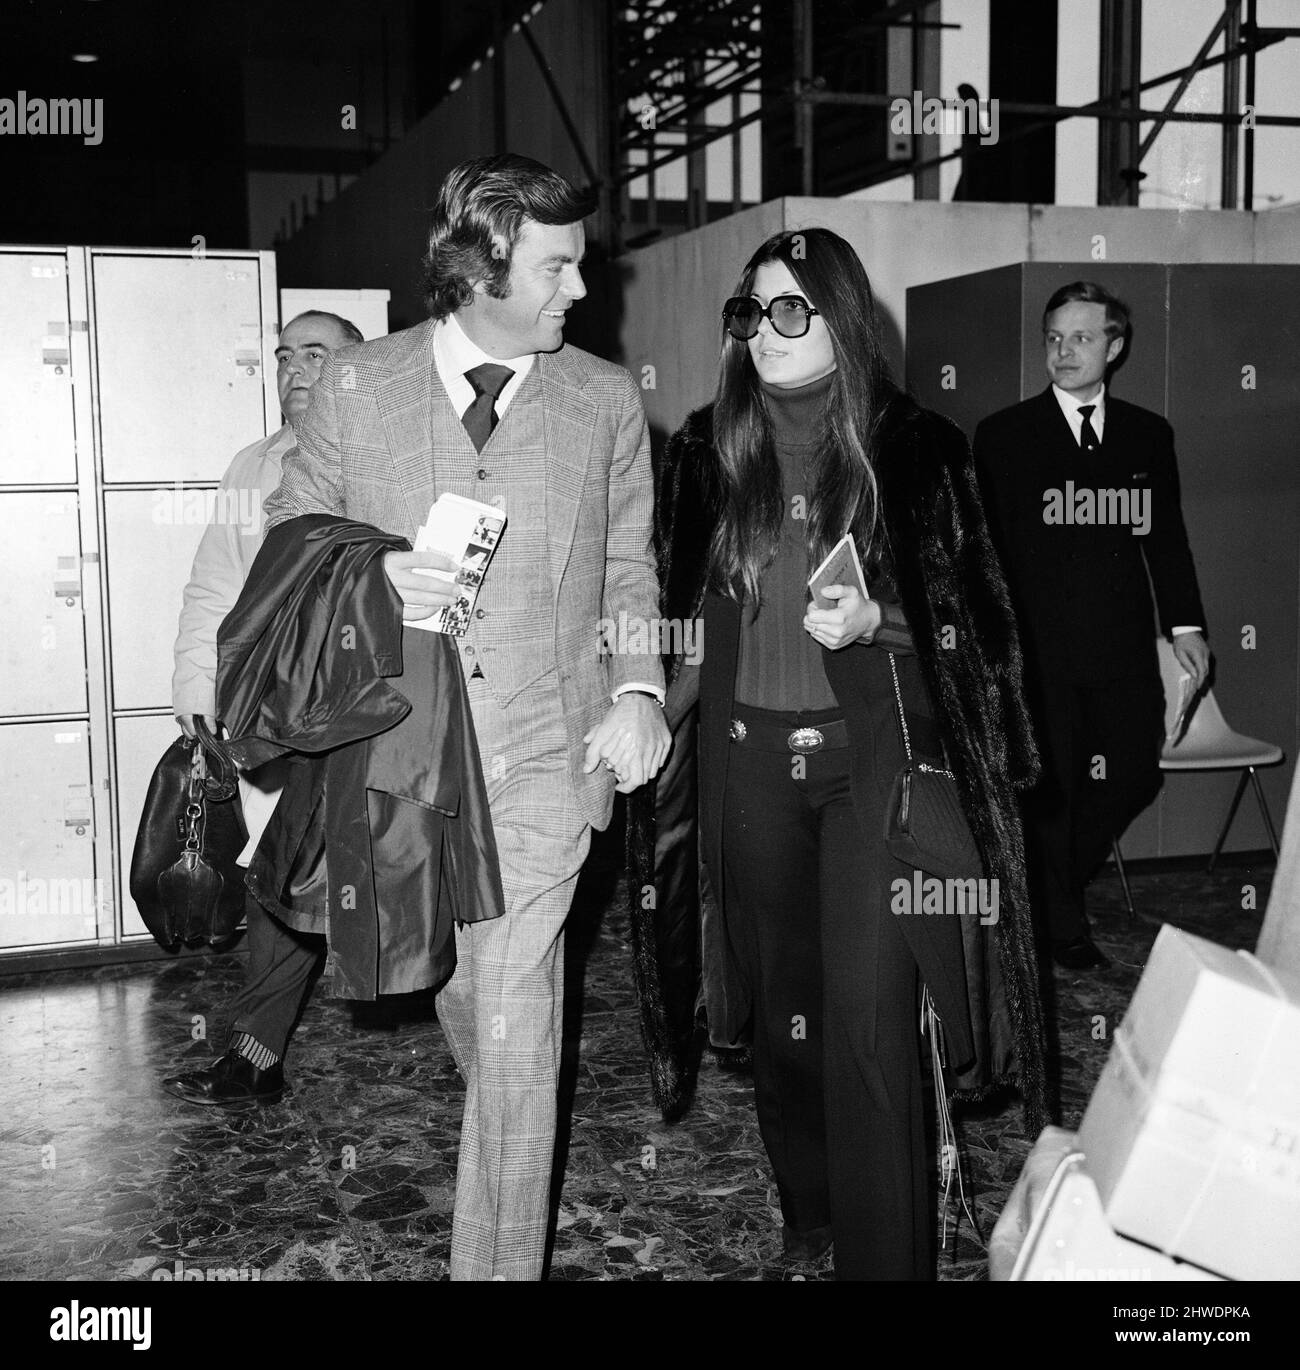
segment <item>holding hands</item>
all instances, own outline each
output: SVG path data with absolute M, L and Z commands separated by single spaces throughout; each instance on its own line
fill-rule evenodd
M 587 747 L 583 773 L 590 774 L 602 763 L 617 777 L 616 791 L 628 794 L 657 775 L 667 757 L 671 742 L 671 737 L 658 702 L 647 694 L 629 692 L 620 696 L 609 709 L 601 723 L 584 737 Z

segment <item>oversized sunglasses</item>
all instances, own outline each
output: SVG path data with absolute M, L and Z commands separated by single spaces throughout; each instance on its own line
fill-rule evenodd
M 773 298 L 764 309 L 753 297 L 734 297 L 727 300 L 723 308 L 722 315 L 726 329 L 733 338 L 744 341 L 755 337 L 763 317 L 768 318 L 777 334 L 787 338 L 798 338 L 808 333 L 811 317 L 820 312 L 798 295 L 781 295 Z

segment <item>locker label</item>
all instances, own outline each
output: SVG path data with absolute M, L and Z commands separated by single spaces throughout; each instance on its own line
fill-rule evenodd
M 78 836 L 85 836 L 93 828 L 93 809 L 89 785 L 71 785 L 64 802 L 64 825 Z
M 82 591 L 78 556 L 58 556 L 53 587 L 55 597 L 64 599 L 68 605 L 75 604 Z
M 63 267 L 56 265 L 32 265 L 31 270 L 32 278 L 57 279 L 63 276 Z

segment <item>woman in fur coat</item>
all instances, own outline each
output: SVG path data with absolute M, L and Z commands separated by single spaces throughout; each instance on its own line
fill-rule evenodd
M 727 305 L 718 394 L 670 439 L 658 481 L 658 534 L 666 618 L 696 623 L 703 649 L 694 662 L 671 662 L 670 710 L 678 719 L 698 703 L 698 839 L 718 912 L 703 922 L 703 998 L 714 1043 L 752 1042 L 758 1122 L 779 1189 L 787 1256 L 812 1259 L 832 1244 L 840 1279 L 934 1279 L 935 1194 L 928 1174 L 918 1022 L 925 989 L 941 1020 L 951 1087 L 975 1094 L 1009 1080 L 1021 1087 L 1031 1130 L 1045 1121 L 1042 1026 L 1015 791 L 1035 777 L 1037 760 L 1020 686 L 1020 653 L 1005 585 L 989 541 L 965 438 L 948 420 L 918 407 L 888 379 L 869 281 L 852 247 L 825 228 L 779 233 L 756 250 Z M 914 872 L 885 848 L 890 789 L 905 759 L 890 654 L 915 756 L 952 769 L 996 904 L 991 916 L 913 916 Z M 641 900 L 638 967 L 660 1102 L 672 1095 L 681 1037 L 664 1018 L 664 928 L 680 921 L 672 908 Z M 694 838 L 679 821 L 656 851 L 650 787 L 630 805 L 634 886 L 676 859 L 670 847 Z M 807 579 L 847 530 L 853 535 L 869 597 L 846 585 L 828 588 L 829 610 L 811 606 Z

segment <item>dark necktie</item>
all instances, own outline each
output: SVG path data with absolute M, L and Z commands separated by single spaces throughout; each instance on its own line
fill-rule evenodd
M 505 386 L 515 373 L 508 367 L 487 362 L 469 370 L 464 374 L 475 391 L 475 399 L 462 415 L 462 422 L 476 449 L 480 453 L 499 420 L 494 404 Z
M 1089 452 L 1098 450 L 1101 444 L 1098 436 L 1091 423 L 1091 416 L 1097 406 L 1092 404 L 1080 406 L 1078 411 L 1082 419 L 1080 438 L 1080 445 L 1083 450 Z

